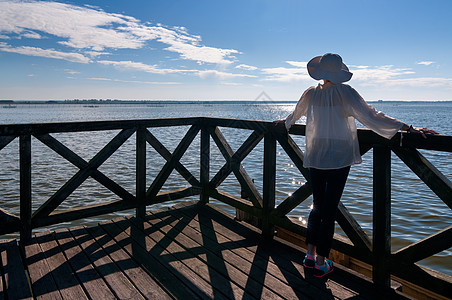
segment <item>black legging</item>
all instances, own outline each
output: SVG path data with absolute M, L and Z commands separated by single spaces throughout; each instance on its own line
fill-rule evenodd
M 326 170 L 310 168 L 311 183 L 313 192 L 313 208 L 310 213 L 308 221 L 307 232 L 307 243 L 316 246 L 316 253 L 324 257 L 328 257 L 331 247 L 334 232 L 337 209 L 349 172 L 350 166 L 339 169 L 334 169 Z

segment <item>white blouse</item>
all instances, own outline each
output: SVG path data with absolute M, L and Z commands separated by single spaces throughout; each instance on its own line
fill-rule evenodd
M 404 123 L 377 110 L 365 102 L 358 92 L 348 85 L 344 84 L 334 84 L 329 81 L 325 84 L 320 84 L 316 87 L 310 87 L 303 94 L 297 104 L 295 109 L 286 119 L 285 123 L 287 130 L 302 116 L 306 116 L 306 148 L 303 166 L 307 168 L 330 169 L 341 168 L 362 162 L 357 135 L 357 130 L 355 119 L 378 134 L 388 139 L 392 138 L 400 129 Z

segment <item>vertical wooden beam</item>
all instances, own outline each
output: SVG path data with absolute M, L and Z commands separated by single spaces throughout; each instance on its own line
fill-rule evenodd
M 139 127 L 136 132 L 136 197 L 138 205 L 136 209 L 136 214 L 137 218 L 144 218 L 146 209 L 145 203 L 146 199 L 146 140 L 145 135 L 146 128 Z
M 200 157 L 200 182 L 202 187 L 202 191 L 200 195 L 200 201 L 204 203 L 209 203 L 209 197 L 205 190 L 208 188 L 209 183 L 210 171 L 210 138 L 209 131 L 204 123 L 201 129 Z
M 381 145 L 374 145 L 373 156 L 373 269 L 372 274 L 374 283 L 379 286 L 390 287 L 390 267 L 389 263 L 391 247 L 391 152 L 389 148 Z
M 20 236 L 20 241 L 22 245 L 26 244 L 31 238 L 32 233 L 31 226 L 32 204 L 31 170 L 31 135 L 27 135 L 23 136 L 20 136 L 19 141 L 20 165 L 20 219 L 21 223 Z
M 274 233 L 274 225 L 270 224 L 270 219 L 269 217 L 271 212 L 275 207 L 275 202 L 276 158 L 276 140 L 272 133 L 266 133 L 264 139 L 264 159 L 263 182 L 263 210 L 262 229 L 262 233 L 265 239 L 269 239 L 273 237 Z

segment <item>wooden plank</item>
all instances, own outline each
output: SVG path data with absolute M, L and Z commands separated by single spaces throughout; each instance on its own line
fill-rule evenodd
M 101 150 L 90 160 L 87 166 L 79 171 L 70 179 L 53 195 L 42 205 L 37 209 L 33 215 L 33 218 L 43 218 L 47 216 L 55 209 L 77 188 L 103 163 L 134 133 L 135 129 L 125 129 L 119 133 Z
M 118 299 L 144 299 L 144 297 L 121 271 L 111 259 L 84 228 L 82 226 L 71 228 L 70 231 L 75 240 L 81 247 L 99 274 L 105 281 Z
M 72 268 L 73 272 L 91 299 L 116 299 L 115 295 L 111 291 L 107 285 L 97 272 L 86 255 L 82 250 L 77 242 L 73 238 L 68 230 L 69 229 L 60 229 L 55 232 L 55 236 L 58 243 Z
M 297 299 L 316 298 L 331 298 L 331 293 L 325 293 L 322 281 L 312 280 L 314 278 L 310 274 L 306 274 L 302 265 L 302 261 L 304 253 L 282 244 L 279 240 L 268 243 L 262 243 L 259 232 L 253 230 L 245 223 L 238 223 L 232 220 L 232 217 L 224 215 L 211 206 L 207 207 L 205 213 L 191 207 L 183 208 L 183 204 L 176 206 L 182 208 L 168 211 L 172 214 L 193 216 L 189 224 L 202 234 L 204 238 L 213 237 L 215 241 L 226 240 L 217 247 L 223 247 L 235 253 L 252 264 L 252 271 L 248 276 L 261 278 L 263 273 L 266 273 L 265 283 L 268 288 L 280 286 L 281 283 L 272 282 L 271 277 L 289 285 L 289 289 L 293 289 L 297 295 Z M 335 297 L 340 294 L 345 298 L 349 298 L 356 296 L 360 293 L 366 295 L 365 288 L 357 287 L 358 293 L 353 292 L 345 288 L 340 284 L 329 281 L 329 286 L 334 292 Z M 289 298 L 290 292 L 287 292 L 287 287 L 277 291 L 283 298 Z M 342 273 L 339 277 L 344 277 Z
M 32 186 L 31 165 L 31 138 L 30 134 L 25 136 L 20 136 L 19 141 L 20 165 L 20 222 L 21 220 L 20 239 L 22 243 L 25 243 L 31 239 L 32 232 L 31 231 L 32 202 L 32 191 L 31 184 Z
M 158 253 L 160 259 L 172 266 L 177 261 L 176 267 L 177 271 L 181 272 L 185 280 L 193 280 L 193 282 L 198 288 L 204 294 L 211 298 L 230 299 L 232 295 L 230 294 L 223 294 L 224 290 L 220 287 L 214 286 L 210 284 L 210 281 L 218 278 L 218 274 L 212 270 L 207 270 L 201 260 L 190 255 L 185 256 L 183 260 L 178 257 L 176 253 L 185 253 L 184 249 L 170 237 L 166 237 L 162 238 L 157 229 L 147 227 L 146 222 L 139 222 L 139 220 L 129 218 L 135 229 L 145 234 L 145 241 L 147 249 L 156 250 L 156 254 Z M 198 270 L 204 270 L 200 276 Z M 183 264 L 179 264 L 180 261 Z
M 276 207 L 276 209 L 271 212 L 272 215 L 281 217 L 286 215 L 290 212 L 309 197 L 312 193 L 312 188 L 309 182 L 307 182 L 304 184 L 293 193 Z
M 124 210 L 131 209 L 136 207 L 136 203 L 127 202 L 123 200 L 113 201 L 104 203 L 89 205 L 81 207 L 75 207 L 70 209 L 54 212 L 50 215 L 44 218 L 36 218 L 32 220 L 32 228 L 36 228 L 75 220 L 92 217 Z
M 136 132 L 136 176 L 135 180 L 136 186 L 136 196 L 137 204 L 139 204 L 136 209 L 136 217 L 144 217 L 146 209 L 145 203 L 146 201 L 146 137 L 147 129 L 139 127 Z
M 168 161 L 171 159 L 172 155 L 162 143 L 151 133 L 147 130 L 146 130 L 145 134 L 145 138 L 148 143 L 166 160 Z M 175 170 L 188 181 L 191 185 L 195 186 L 199 186 L 200 182 L 184 167 L 180 161 L 179 161 L 175 163 Z
M 443 200 L 446 205 L 452 209 L 452 182 L 424 157 L 420 152 L 415 149 L 404 148 L 396 147 L 391 148 L 401 160 L 431 189 L 439 198 Z
M 121 270 L 145 297 L 147 299 L 170 299 L 172 298 L 149 274 L 145 272 L 129 254 L 125 251 L 99 226 L 86 228 L 86 229 L 96 241 Z
M 145 269 L 162 283 L 164 283 L 166 289 L 177 299 L 210 299 L 212 295 L 199 286 L 199 282 L 204 281 L 197 276 L 194 276 L 192 271 L 181 262 L 167 255 L 168 253 L 151 239 L 146 237 L 143 232 L 139 230 L 128 221 L 122 218 L 117 218 L 112 221 L 99 223 L 102 227 L 109 235 L 113 237 L 118 244 L 131 256 L 139 262 Z
M 0 256 L 4 282 L 3 281 L 4 286 L 3 286 L 5 298 L 12 299 L 32 299 L 32 294 L 31 290 L 20 254 L 20 250 L 15 240 L 9 240 L 0 243 Z
M 276 140 L 274 136 L 270 133 L 266 133 L 264 140 L 263 183 L 263 203 L 262 208 L 263 212 L 262 221 L 262 233 L 263 237 L 268 239 L 274 237 L 274 226 L 269 218 L 270 214 L 275 207 L 276 166 Z
M 238 285 L 230 279 L 237 276 L 238 270 L 228 263 L 216 256 L 214 254 L 185 235 L 180 233 L 179 227 L 184 224 L 176 220 L 166 212 L 166 218 L 162 220 L 157 218 L 152 219 L 153 223 L 145 222 L 143 228 L 144 232 L 151 231 L 149 237 L 160 243 L 166 244 L 166 240 L 172 240 L 172 243 L 165 247 L 177 259 L 184 262 L 192 262 L 186 264 L 201 277 L 205 277 L 209 280 L 208 284 L 219 290 L 221 293 L 231 299 L 241 299 L 251 296 L 246 294 L 244 290 L 243 281 Z M 139 220 L 130 219 L 134 223 Z M 176 221 L 176 224 L 172 224 L 172 221 Z M 157 226 L 158 230 L 155 230 Z
M 452 247 L 452 225 L 432 235 L 399 250 L 393 254 L 393 259 L 402 261 L 408 264 L 414 263 L 421 260 L 434 255 L 448 249 Z
M 264 268 L 270 268 L 271 263 L 275 263 L 279 269 L 283 272 L 283 277 L 293 274 L 298 277 L 303 276 L 307 281 L 307 287 L 302 286 L 303 290 L 308 290 L 314 287 L 320 289 L 321 291 L 316 290 L 310 297 L 315 298 L 322 298 L 322 290 L 325 291 L 324 281 L 319 281 L 308 273 L 304 273 L 302 263 L 304 256 L 303 249 L 297 248 L 293 245 L 289 245 L 286 241 L 282 240 L 277 237 L 265 247 L 250 246 L 248 243 L 255 240 L 255 246 L 261 243 L 259 232 L 256 228 L 245 223 L 237 224 L 230 215 L 219 209 L 210 205 L 203 205 L 198 211 L 198 215 L 202 214 L 205 209 L 208 217 L 215 220 L 214 224 L 215 232 L 223 232 L 228 237 L 235 236 L 238 240 L 236 241 L 254 252 L 256 256 L 263 256 L 269 258 L 269 265 Z M 336 270 L 328 278 L 329 295 L 324 295 L 323 298 L 331 298 L 331 292 L 333 292 L 334 297 L 347 299 L 359 295 L 364 298 L 391 299 L 406 299 L 403 295 L 391 289 L 380 290 L 376 291 L 372 282 L 364 276 L 336 264 Z
M 167 179 L 179 161 L 194 139 L 198 133 L 200 129 L 200 127 L 194 124 L 187 132 L 178 145 L 175 150 L 170 160 L 165 163 L 161 170 L 152 183 L 147 192 L 146 196 L 148 200 L 156 196 Z
M 390 287 L 390 272 L 389 259 L 391 248 L 391 160 L 391 153 L 389 148 L 384 146 L 374 145 L 374 153 L 373 163 L 373 248 L 372 279 L 377 286 Z
M 33 135 L 49 133 L 72 132 L 100 131 L 113 130 L 119 130 L 131 128 L 136 128 L 137 126 L 150 127 L 162 127 L 181 126 L 199 124 L 204 119 L 197 117 L 189 117 L 187 118 L 176 118 L 154 119 L 126 120 L 99 121 L 79 122 L 40 123 L 38 124 L 16 124 L 0 125 L 0 136 L 10 136 Z
M 251 202 L 242 198 L 234 196 L 226 192 L 215 189 L 208 189 L 207 192 L 209 196 L 215 199 L 230 205 L 236 208 L 245 212 L 261 218 L 262 216 L 262 209 L 251 205 Z
M 210 178 L 210 135 L 206 126 L 201 128 L 200 156 L 200 183 L 203 190 L 200 196 L 200 200 L 205 203 L 209 202 L 209 197 L 206 191 L 208 187 Z
M 36 242 L 42 250 L 43 257 L 38 260 L 45 262 L 48 266 L 48 273 L 43 275 L 51 278 L 55 281 L 56 287 L 51 286 L 56 291 L 55 295 L 59 291 L 63 299 L 88 299 L 80 284 L 75 277 L 64 255 L 60 250 L 58 245 L 54 238 L 52 233 L 48 232 L 36 233 Z M 49 283 L 39 278 L 39 280 L 33 280 L 33 288 L 35 296 L 37 295 L 37 288 L 44 289 L 49 289 Z M 28 253 L 27 257 L 32 263 L 34 259 L 38 262 L 36 254 Z M 53 295 L 39 293 L 46 297 L 53 298 Z M 34 277 L 30 273 L 30 277 Z
M 239 286 L 243 288 L 247 292 L 258 299 L 283 298 L 305 298 L 308 294 L 304 289 L 309 285 L 300 277 L 287 275 L 293 285 L 289 285 L 283 274 L 279 271 L 278 277 L 271 273 L 268 267 L 264 267 L 266 262 L 260 259 L 255 258 L 256 253 L 249 251 L 245 253 L 241 252 L 246 258 L 239 255 L 232 250 L 242 249 L 229 239 L 222 235 L 217 233 L 213 228 L 215 221 L 208 216 L 187 211 L 177 213 L 175 210 L 170 210 L 169 213 L 177 218 L 173 222 L 182 222 L 187 225 L 180 231 L 183 236 L 178 235 L 177 241 L 182 243 L 188 250 L 194 253 L 205 257 L 206 263 L 223 273 Z M 161 228 L 161 230 L 166 233 L 172 230 L 171 223 Z M 154 226 L 160 221 L 156 218 L 153 218 L 148 221 Z M 275 264 L 273 270 L 280 270 Z M 319 291 L 317 289 L 314 294 L 317 296 Z

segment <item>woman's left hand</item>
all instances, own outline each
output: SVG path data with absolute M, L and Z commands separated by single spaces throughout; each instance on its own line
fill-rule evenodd
M 423 138 L 427 138 L 426 134 L 437 134 L 439 133 L 431 129 L 423 127 L 410 127 L 408 131 L 408 132 L 419 133 L 421 134 Z

